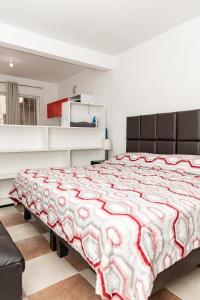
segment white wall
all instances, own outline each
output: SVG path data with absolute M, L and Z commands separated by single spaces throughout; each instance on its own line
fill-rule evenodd
M 107 122 L 110 134 L 113 141 L 113 154 L 125 151 L 126 125 L 126 117 L 133 115 L 193 109 L 200 108 L 200 16 L 158 36 L 116 57 L 116 66 L 114 70 L 106 73 L 99 71 L 84 71 L 66 80 L 58 85 L 58 97 L 68 96 L 72 94 L 72 86 L 77 83 L 79 91 L 94 94 L 97 102 L 106 104 L 108 108 L 108 120 Z
M 55 83 L 40 81 L 24 78 L 5 75 L 4 74 L 0 74 L 0 81 L 4 82 L 5 81 L 13 81 L 23 85 L 35 86 L 42 87 L 42 89 L 38 89 L 34 88 L 19 86 L 19 93 L 25 95 L 30 95 L 39 96 L 40 98 L 40 107 L 39 124 L 42 125 L 58 125 L 60 120 L 56 119 L 47 119 L 47 103 L 51 102 L 57 99 L 58 95 L 58 85 Z M 0 92 L 5 92 L 6 90 L 6 85 L 1 83 L 0 84 Z
M 55 39 L 36 33 L 11 26 L 7 24 L 0 23 L 0 44 L 2 47 L 9 48 L 21 51 L 63 61 L 80 65 L 90 67 L 96 68 L 102 70 L 112 70 L 114 66 L 114 60 L 112 56 L 89 49 L 88 49 Z

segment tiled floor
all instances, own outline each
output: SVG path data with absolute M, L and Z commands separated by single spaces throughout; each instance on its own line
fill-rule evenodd
M 49 233 L 40 223 L 33 218 L 30 222 L 25 222 L 23 218 L 23 211 L 21 206 L 16 207 L 0 208 L 0 219 L 4 224 L 24 256 L 26 261 L 26 268 L 23 277 L 23 300 L 100 300 L 100 297 L 95 295 L 95 275 L 85 261 L 75 251 L 71 250 L 66 258 L 61 259 L 53 252 L 49 249 Z M 175 283 L 171 284 L 165 289 L 154 295 L 150 300 L 196 300 L 200 299 L 200 268 L 196 268 L 193 272 L 183 278 Z

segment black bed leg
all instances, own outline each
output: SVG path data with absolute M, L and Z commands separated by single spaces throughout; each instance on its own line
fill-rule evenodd
M 57 236 L 56 242 L 57 246 L 57 255 L 61 258 L 62 258 L 68 254 L 68 247 L 65 245 L 64 244 Z
M 57 247 L 56 242 L 56 237 L 54 233 L 53 233 L 51 229 L 50 234 L 50 248 L 52 251 L 56 251 Z
M 31 218 L 31 213 L 29 211 L 29 209 L 28 211 L 25 207 L 24 210 L 24 220 L 30 220 Z

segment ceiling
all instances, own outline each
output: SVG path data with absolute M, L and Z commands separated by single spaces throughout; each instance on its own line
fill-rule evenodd
M 75 74 L 80 72 L 85 69 L 85 68 L 72 64 L 56 60 L 30 54 L 18 51 L 0 47 L 0 73 L 3 74 L 15 76 L 32 79 L 50 82 L 59 82 Z M 14 67 L 10 68 L 8 63 L 10 59 L 14 59 Z
M 200 0 L 58 0 L 54 1 L 48 0 L 20 0 L 16 1 L 10 0 L 0 0 L 0 22 L 4 23 L 34 32 L 100 52 L 112 55 L 115 55 L 128 49 L 176 25 L 196 16 L 200 14 Z

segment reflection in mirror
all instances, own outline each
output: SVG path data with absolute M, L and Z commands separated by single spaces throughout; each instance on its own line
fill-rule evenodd
M 20 125 L 37 125 L 38 121 L 37 122 L 38 116 L 37 117 L 38 110 L 38 105 L 39 97 L 20 96 L 19 99 L 20 119 Z M 6 124 L 6 95 L 4 94 L 0 94 L 0 125 Z
M 6 123 L 6 95 L 4 94 L 0 94 L 0 125 L 2 125 Z
M 20 118 L 20 125 L 37 125 L 37 98 L 39 97 L 34 97 L 20 96 L 19 99 Z

